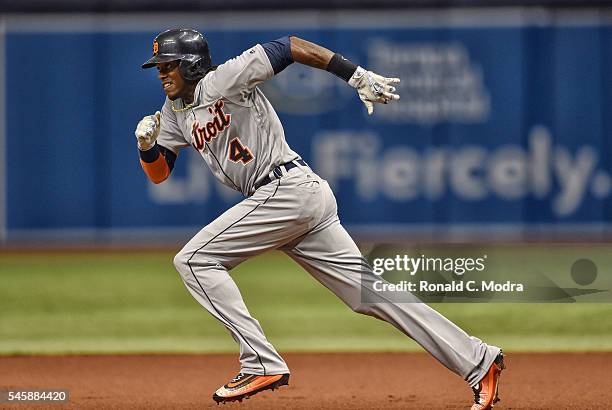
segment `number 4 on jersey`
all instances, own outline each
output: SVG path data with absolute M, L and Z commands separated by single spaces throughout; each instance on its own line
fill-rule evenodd
M 254 158 L 254 156 L 248 147 L 244 146 L 238 138 L 235 138 L 230 141 L 229 148 L 229 159 L 234 162 L 241 162 L 246 165 Z

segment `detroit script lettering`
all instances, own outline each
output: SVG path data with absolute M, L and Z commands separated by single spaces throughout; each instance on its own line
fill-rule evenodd
M 213 119 L 200 126 L 200 122 L 196 121 L 192 124 L 192 134 L 194 141 L 192 144 L 197 150 L 201 150 L 205 145 L 205 143 L 209 143 L 223 131 L 228 128 L 231 122 L 231 114 L 226 114 L 223 112 L 224 102 L 221 99 L 214 104 L 214 108 L 210 106 L 208 109 L 209 113 L 214 115 Z

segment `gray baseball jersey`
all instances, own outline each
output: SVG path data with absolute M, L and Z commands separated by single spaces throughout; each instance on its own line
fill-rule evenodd
M 256 45 L 239 56 L 229 60 L 200 80 L 195 91 L 193 107 L 184 111 L 173 112 L 171 101 L 167 98 L 162 109 L 161 125 L 158 143 L 178 154 L 179 149 L 191 145 L 200 153 L 217 179 L 226 185 L 248 196 L 253 193 L 255 183 L 269 174 L 276 166 L 298 158 L 297 154 L 291 150 L 286 142 L 282 125 L 271 104 L 257 87 L 258 84 L 272 77 L 274 73 L 268 57 L 261 45 Z M 177 108 L 183 107 L 181 102 L 174 102 Z

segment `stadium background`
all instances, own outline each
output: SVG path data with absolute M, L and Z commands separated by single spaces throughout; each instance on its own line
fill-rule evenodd
M 606 2 L 385 1 L 381 2 L 223 2 L 1 2 L 0 41 L 0 354 L 234 352 L 237 346 L 227 333 L 192 300 L 172 267 L 172 256 L 195 232 L 241 198 L 216 183 L 193 151 L 182 152 L 171 180 L 157 187 L 147 182 L 140 168 L 133 133 L 137 120 L 161 107 L 164 95 L 153 71 L 141 71 L 140 64 L 151 54 L 151 39 L 162 29 L 179 26 L 199 28 L 209 40 L 214 63 L 223 61 L 256 43 L 292 34 L 320 43 L 379 73 L 402 77 L 399 103 L 376 107 L 375 116 L 368 117 L 353 90 L 328 73 L 293 65 L 263 87 L 284 123 L 288 143 L 334 186 L 342 221 L 367 251 L 371 243 L 392 242 L 416 251 L 422 243 L 452 246 L 472 244 L 513 263 L 508 272 L 524 270 L 526 261 L 535 261 L 539 269 L 567 272 L 578 258 L 592 259 L 605 276 L 612 266 L 610 247 L 612 179 L 612 11 Z M 241 265 L 233 273 L 249 307 L 280 351 L 419 351 L 419 347 L 385 324 L 354 314 L 280 253 L 269 253 Z M 511 352 L 606 351 L 612 349 L 612 309 L 608 303 L 494 304 L 441 304 L 434 307 L 468 331 Z
M 151 53 L 150 40 L 162 27 L 191 26 L 207 33 L 214 61 L 221 62 L 253 44 L 291 33 L 322 43 L 375 70 L 405 78 L 399 89 L 403 97 L 400 103 L 378 108 L 375 116 L 367 117 L 351 89 L 324 72 L 294 65 L 264 86 L 284 123 L 288 141 L 334 187 L 344 222 L 359 239 L 385 238 L 408 239 L 428 235 L 436 238 L 492 235 L 533 239 L 561 233 L 574 239 L 579 234 L 602 239 L 609 235 L 611 184 L 609 129 L 610 125 L 612 29 L 608 13 L 600 9 L 469 9 L 419 10 L 222 11 L 197 14 L 132 15 L 116 14 L 8 16 L 4 18 L 4 103 L 3 214 L 0 225 L 5 242 L 45 238 L 60 239 L 119 240 L 127 235 L 167 241 L 169 233 L 184 236 L 210 221 L 241 197 L 215 183 L 194 152 L 185 151 L 170 182 L 155 187 L 143 180 L 129 132 L 144 113 L 154 112 L 164 100 L 154 72 L 140 70 L 140 64 Z

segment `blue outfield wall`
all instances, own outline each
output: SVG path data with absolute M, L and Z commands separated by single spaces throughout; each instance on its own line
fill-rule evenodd
M 209 39 L 214 62 L 219 63 L 253 45 L 291 33 L 322 44 L 379 73 L 402 78 L 399 103 L 376 107 L 374 116 L 368 117 L 354 90 L 328 73 L 295 64 L 262 86 L 282 118 L 288 142 L 334 187 L 342 220 L 357 233 L 361 228 L 379 236 L 403 227 L 472 227 L 486 235 L 490 226 L 504 226 L 515 229 L 543 226 L 602 227 L 612 222 L 611 134 L 612 102 L 612 24 L 596 17 L 569 24 L 552 19 L 533 24 L 441 24 L 434 26 L 401 24 L 361 27 L 357 24 L 314 23 L 289 30 L 275 27 L 275 18 L 261 28 L 199 27 Z M 152 37 L 166 26 L 141 31 L 109 29 L 11 30 L 9 25 L 5 34 L 6 202 L 6 231 L 9 241 L 12 233 L 73 228 L 91 231 L 122 228 L 202 227 L 242 197 L 218 185 L 194 150 L 183 150 L 170 180 L 158 186 L 148 183 L 139 166 L 133 131 L 139 118 L 160 108 L 164 95 L 154 70 L 142 71 L 139 65 L 149 56 Z

